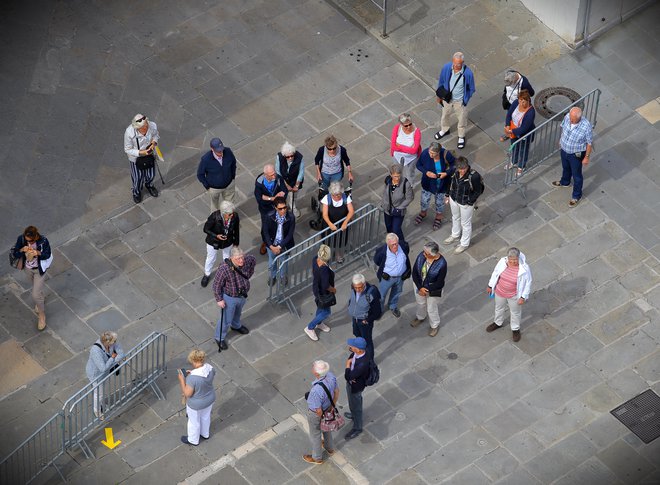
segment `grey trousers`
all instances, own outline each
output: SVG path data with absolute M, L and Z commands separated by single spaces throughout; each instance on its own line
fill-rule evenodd
M 321 418 L 314 412 L 308 409 L 307 416 L 310 440 L 312 447 L 312 457 L 317 460 L 322 460 L 323 451 L 321 443 L 321 437 L 323 434 L 325 449 L 334 450 L 334 444 L 331 432 L 322 432 L 320 426 Z

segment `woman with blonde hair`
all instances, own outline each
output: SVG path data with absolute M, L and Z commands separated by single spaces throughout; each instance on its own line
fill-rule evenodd
M 330 332 L 330 327 L 323 322 L 331 315 L 331 308 L 336 302 L 335 296 L 336 290 L 334 286 L 334 271 L 330 268 L 329 263 L 331 259 L 331 250 L 329 246 L 325 245 L 321 245 L 315 258 L 312 263 L 313 282 L 312 287 L 317 308 L 315 316 L 304 330 L 311 340 L 317 341 L 318 337 L 315 330 L 317 328 L 323 332 Z
M 110 331 L 106 331 L 100 334 L 100 337 L 91 348 L 89 358 L 86 367 L 86 374 L 91 383 L 95 384 L 99 382 L 118 366 L 120 362 L 124 357 L 124 352 L 121 346 L 117 341 L 118 335 L 114 332 Z M 103 404 L 104 394 L 103 386 L 98 386 L 93 393 L 93 411 L 97 418 L 103 421 Z
M 215 376 L 215 370 L 211 365 L 205 362 L 206 356 L 205 352 L 199 349 L 193 349 L 188 356 L 188 362 L 193 366 L 192 370 L 179 369 L 178 378 L 182 393 L 186 401 L 186 410 L 188 418 L 187 429 L 187 436 L 182 436 L 181 441 L 185 444 L 196 446 L 199 444 L 200 437 L 207 440 L 210 436 L 210 423 L 212 407 L 216 399 L 215 390 L 213 386 L 213 380 Z

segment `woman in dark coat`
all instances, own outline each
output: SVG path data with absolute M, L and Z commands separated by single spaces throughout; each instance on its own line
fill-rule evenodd
M 535 129 L 534 118 L 535 120 L 535 108 L 532 106 L 530 94 L 527 90 L 520 90 L 517 101 L 514 101 L 507 112 L 504 129 L 505 133 L 500 139 L 502 141 L 510 140 L 511 145 L 513 145 L 511 157 L 511 165 L 507 166 L 507 170 L 517 165 L 517 175 L 521 175 L 528 159 L 529 147 L 533 140 L 533 136 L 525 139 L 514 145 L 516 141 Z
M 331 314 L 331 305 L 324 304 L 324 299 L 330 297 L 328 296 L 337 292 L 334 286 L 334 271 L 330 268 L 329 263 L 331 259 L 331 250 L 329 246 L 325 245 L 321 245 L 317 254 L 312 263 L 312 269 L 313 279 L 312 288 L 315 298 L 317 309 L 314 317 L 304 330 L 311 340 L 315 341 L 319 340 L 315 330 L 316 328 L 324 332 L 330 332 L 330 327 L 323 323 Z

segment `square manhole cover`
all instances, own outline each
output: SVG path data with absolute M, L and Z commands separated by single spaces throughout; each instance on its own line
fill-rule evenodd
M 660 397 L 650 389 L 615 408 L 610 413 L 619 420 L 645 443 L 649 443 L 660 436 Z

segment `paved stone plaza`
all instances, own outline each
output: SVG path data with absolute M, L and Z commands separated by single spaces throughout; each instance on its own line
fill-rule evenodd
M 660 98 L 660 4 L 656 3 L 580 50 L 572 51 L 517 1 L 401 1 L 387 40 L 379 38 L 380 18 L 370 1 L 274 0 L 170 1 L 42 2 L 7 2 L 0 20 L 0 85 L 3 111 L 0 149 L 2 245 L 9 247 L 27 224 L 35 224 L 51 241 L 56 259 L 47 274 L 47 330 L 38 333 L 28 281 L 4 263 L 0 269 L 0 456 L 5 457 L 87 382 L 84 371 L 90 347 L 101 330 L 115 330 L 126 350 L 156 329 L 168 335 L 169 372 L 159 382 L 165 401 L 147 392 L 108 424 L 123 443 L 112 451 L 101 445 L 102 428 L 88 440 L 96 460 L 74 450 L 57 461 L 71 483 L 306 484 L 660 484 L 660 438 L 646 445 L 608 412 L 648 388 L 660 394 Z M 310 388 L 312 360 L 323 358 L 340 375 L 351 330 L 345 311 L 352 268 L 343 268 L 330 332 L 313 343 L 302 331 L 315 309 L 312 298 L 296 299 L 302 320 L 267 302 L 267 258 L 260 256 L 243 320 L 252 333 L 231 338 L 229 350 L 219 354 L 212 338 L 218 311 L 210 288 L 200 288 L 205 251 L 203 224 L 210 211 L 209 199 L 193 173 L 211 138 L 218 135 L 239 159 L 237 182 L 242 247 L 257 255 L 260 222 L 253 195 L 254 179 L 288 139 L 305 155 L 307 175 L 296 240 L 310 236 L 313 155 L 327 133 L 334 133 L 347 148 L 356 176 L 355 205 L 378 202 L 389 158 L 389 136 L 397 115 L 410 110 L 427 147 L 441 120 L 433 92 L 439 67 L 460 49 L 476 75 L 477 93 L 471 102 L 465 157 L 485 176 L 486 192 L 477 205 L 471 248 L 457 256 L 444 245 L 449 266 L 438 337 L 429 338 L 425 327 L 410 328 L 415 306 L 410 283 L 405 286 L 400 320 L 387 313 L 373 331 L 381 381 L 365 391 L 365 433 L 348 443 L 337 433 L 337 454 L 318 467 L 303 462 L 300 455 L 309 452 L 303 394 Z M 575 209 L 568 209 L 569 194 L 550 185 L 561 173 L 558 155 L 525 177 L 527 202 L 514 189 L 502 189 L 505 146 L 497 141 L 505 119 L 500 103 L 503 72 L 512 66 L 528 76 L 536 89 L 563 85 L 582 93 L 602 89 L 593 160 L 585 172 L 585 197 Z M 533 294 L 523 309 L 522 340 L 514 345 L 509 329 L 486 334 L 494 308 L 484 291 L 494 264 L 514 244 L 526 254 L 534 276 Z M 217 371 L 218 399 L 212 413 L 211 438 L 194 449 L 179 443 L 186 421 L 175 373 L 192 347 L 204 348 Z M 128 164 L 122 146 L 123 131 L 138 111 L 158 123 L 165 159 L 160 197 L 134 205 L 131 199 Z M 405 231 L 416 255 L 427 237 L 440 242 L 449 235 L 448 223 L 433 233 L 430 220 L 415 228 L 408 219 Z M 35 483 L 59 483 L 57 472 L 48 468 Z M 455 150 L 454 135 L 444 144 Z

